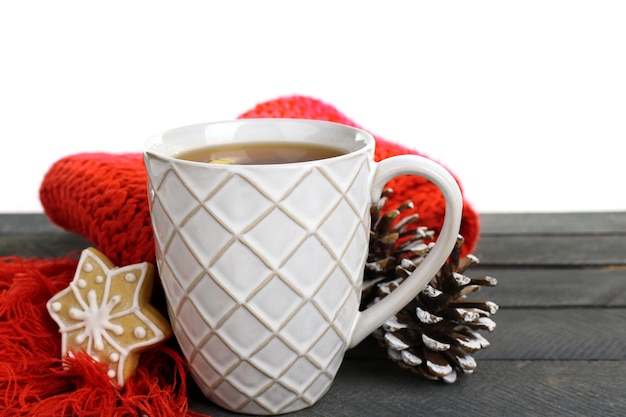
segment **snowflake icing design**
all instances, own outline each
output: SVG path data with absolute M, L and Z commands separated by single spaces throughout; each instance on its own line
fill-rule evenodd
M 139 353 L 151 346 L 160 343 L 172 335 L 169 323 L 149 302 L 151 294 L 154 269 L 150 263 L 135 264 L 119 268 L 115 267 L 108 258 L 93 248 L 88 248 L 82 252 L 75 275 L 69 286 L 51 298 L 47 304 L 48 311 L 59 326 L 62 337 L 62 357 L 73 351 L 85 351 L 98 361 L 108 365 L 108 377 L 119 386 L 123 386 L 126 378 L 133 373 L 137 365 Z

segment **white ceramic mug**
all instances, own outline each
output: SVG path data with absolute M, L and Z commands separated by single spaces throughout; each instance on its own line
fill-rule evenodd
M 158 135 L 147 141 L 144 154 L 149 178 L 149 197 L 159 273 L 166 295 L 172 327 L 196 382 L 209 399 L 227 409 L 243 413 L 268 415 L 292 412 L 312 405 L 328 391 L 346 351 L 357 344 L 407 304 L 426 285 L 449 256 L 458 235 L 462 206 L 461 194 L 455 180 L 442 166 L 416 155 L 393 156 L 378 163 L 373 162 L 375 140 L 364 131 L 336 123 L 291 119 L 243 119 L 182 127 Z M 446 209 L 443 228 L 434 249 L 402 285 L 375 305 L 359 313 L 362 282 L 370 232 L 370 205 L 379 199 L 384 186 L 393 176 L 412 174 L 425 177 L 439 187 L 445 197 Z M 344 155 L 306 162 L 265 165 L 226 165 L 187 161 L 175 158 L 181 153 L 208 146 L 232 143 L 254 143 L 271 141 L 323 144 L 346 151 Z

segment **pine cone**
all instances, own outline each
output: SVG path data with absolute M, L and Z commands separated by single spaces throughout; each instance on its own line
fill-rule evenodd
M 467 295 L 485 286 L 496 286 L 497 280 L 490 277 L 469 278 L 463 274 L 471 266 L 480 262 L 473 254 L 459 260 L 460 249 L 464 239 L 460 236 L 447 262 L 420 293 L 412 301 L 373 334 L 385 348 L 391 360 L 421 376 L 431 379 L 452 383 L 456 381 L 458 372 L 471 374 L 477 366 L 472 354 L 489 346 L 489 342 L 479 334 L 478 330 L 494 331 L 496 325 L 489 317 L 497 312 L 498 306 L 490 301 L 468 300 Z M 425 258 L 433 246 L 434 233 L 425 227 L 415 227 L 420 217 L 413 215 L 398 219 L 403 211 L 412 208 L 412 203 L 408 202 L 382 215 L 382 211 L 392 190 L 387 189 L 378 203 L 371 207 L 372 220 L 369 255 L 365 270 L 362 300 L 362 308 L 377 302 L 396 288 Z

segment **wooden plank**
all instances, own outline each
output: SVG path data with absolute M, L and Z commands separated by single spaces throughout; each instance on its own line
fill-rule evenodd
M 376 416 L 393 417 L 472 416 L 499 417 L 508 415 L 523 416 L 598 416 L 623 415 L 626 410 L 626 398 L 623 394 L 626 383 L 626 362 L 600 361 L 483 361 L 473 375 L 462 375 L 455 384 L 447 385 L 423 379 L 386 361 L 374 361 L 346 360 L 327 394 L 313 407 L 289 415 L 295 417 L 329 417 Z M 232 417 L 240 414 L 228 412 L 212 404 L 190 383 L 190 409 L 217 417 Z
M 489 341 L 490 346 L 476 353 L 475 357 L 477 361 L 494 360 L 626 360 L 626 308 L 569 308 L 557 309 L 541 308 L 531 309 L 527 308 L 515 309 L 500 309 L 491 319 L 496 323 L 496 328 L 493 332 L 481 331 L 480 334 Z M 347 352 L 346 357 L 358 359 L 378 359 L 386 357 L 386 352 L 373 337 L 369 337 L 355 348 Z
M 491 276 L 498 280 L 498 284 L 494 287 L 486 287 L 471 295 L 472 298 L 491 300 L 502 308 L 517 307 L 626 307 L 626 267 L 582 268 L 575 267 L 557 268 L 525 268 L 489 267 L 480 265 L 469 269 L 464 273 L 469 277 Z
M 0 235 L 11 234 L 44 233 L 51 232 L 58 232 L 62 230 L 51 222 L 43 213 L 4 213 L 0 215 Z
M 13 235 L 0 235 L 0 257 L 9 256 L 17 256 L 27 258 L 33 257 L 42 258 L 47 258 L 64 257 L 75 253 L 92 245 L 89 241 L 79 236 L 70 233 L 57 231 L 50 233 L 36 233 Z
M 497 213 L 481 214 L 481 235 L 541 234 L 560 234 L 564 233 L 573 234 L 626 234 L 626 212 L 592 212 L 588 213 Z
M 64 230 L 50 222 L 48 218 L 42 213 L 19 213 L 17 214 L 0 214 L 0 257 L 11 256 L 46 258 L 65 257 L 93 245 L 88 240 L 76 234 Z
M 626 309 L 618 308 L 601 308 L 527 309 L 502 309 L 492 316 L 497 328 L 492 332 L 483 331 L 479 333 L 491 343 L 489 347 L 478 352 L 474 355 L 477 361 L 492 360 L 616 360 L 626 360 Z M 356 347 L 348 351 L 346 356 L 355 359 L 377 359 L 386 358 L 386 352 L 373 337 L 369 337 Z
M 517 360 L 521 359 L 548 360 L 626 360 L 626 308 L 577 308 L 555 309 L 527 309 L 501 309 L 492 318 L 497 324 L 496 331 L 482 334 L 492 345 L 477 354 L 475 358 Z
M 626 265 L 626 236 L 618 235 L 603 235 L 599 236 L 573 235 L 562 236 L 556 235 L 537 236 L 533 235 L 515 235 L 511 236 L 482 236 L 474 253 L 480 260 L 483 265 L 498 266 L 573 266 Z

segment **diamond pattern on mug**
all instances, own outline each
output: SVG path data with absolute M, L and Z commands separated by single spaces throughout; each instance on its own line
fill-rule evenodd
M 244 303 L 248 296 L 253 292 L 273 273 L 251 249 L 239 241 L 234 241 L 222 254 L 209 269 L 209 273 L 218 281 L 222 284 L 223 289 L 239 302 Z
M 183 301 L 180 307 L 178 314 L 189 318 L 189 320 L 179 322 L 180 327 L 182 328 L 189 339 L 195 346 L 199 346 L 209 333 L 209 328 L 206 323 L 194 307 L 189 301 Z
M 369 204 L 371 197 L 363 193 L 363 189 L 369 189 L 368 184 L 370 180 L 370 168 L 368 162 L 364 161 L 352 172 L 354 176 L 348 177 L 341 177 L 343 180 L 338 180 L 339 174 L 333 173 L 334 165 L 325 167 L 326 175 L 331 176 L 334 180 L 340 182 L 336 185 L 342 190 L 347 203 L 349 203 L 359 218 L 369 218 Z M 375 196 L 376 200 L 379 196 Z
M 350 330 L 350 325 L 354 322 L 354 318 L 359 308 L 361 292 L 359 288 L 355 288 L 350 296 L 346 298 L 345 302 L 342 307 L 339 311 L 333 323 L 335 328 L 345 333 Z
M 323 333 L 329 325 L 325 318 L 315 307 L 312 303 L 306 302 L 293 317 L 290 322 L 285 325 L 281 331 L 281 337 L 292 346 L 297 349 L 299 354 L 305 354 Z
M 203 264 L 207 265 L 213 262 L 213 260 L 233 238 L 232 234 L 227 231 L 214 217 L 203 208 L 199 208 L 196 212 L 190 215 L 180 232 L 189 246 L 194 248 L 197 255 L 203 260 Z
M 300 303 L 300 297 L 287 285 L 276 276 L 272 280 L 265 285 L 252 297 L 248 303 L 249 310 L 271 330 L 276 331 L 280 328 L 283 323 L 293 312 Z
M 206 388 L 210 388 L 214 386 L 223 380 L 222 375 L 214 369 L 212 365 L 208 362 L 201 352 L 198 352 L 193 358 L 189 364 L 191 369 L 202 369 L 205 377 L 203 378 Z
M 289 368 L 282 378 L 289 386 L 301 395 L 307 388 L 319 373 L 320 369 L 305 356 L 300 356 Z
M 297 354 L 291 348 L 278 338 L 276 337 L 271 339 L 268 343 L 251 357 L 249 361 L 260 370 L 271 377 L 276 378 L 285 372 L 297 358 Z
M 272 266 L 277 269 L 293 249 L 292 248 L 306 236 L 307 231 L 279 208 L 275 208 L 255 224 L 255 226 L 251 229 L 242 237 L 250 247 L 254 247 L 256 252 Z
M 359 288 L 355 288 L 351 296 L 347 298 L 343 307 L 339 312 L 336 319 L 333 323 L 337 329 L 343 329 L 344 332 L 350 330 L 351 323 L 354 323 L 354 317 L 359 309 L 359 306 L 361 302 L 361 291 Z
M 242 408 L 250 401 L 248 397 L 244 395 L 231 384 L 227 381 L 224 381 L 214 388 L 215 396 L 217 398 L 222 398 L 224 402 L 234 409 L 243 411 Z
M 195 196 L 187 187 L 184 180 L 180 178 L 178 174 L 173 170 L 168 170 L 159 186 L 160 192 L 168 194 L 172 198 L 168 198 L 167 201 L 160 201 L 164 211 L 175 225 L 180 225 L 189 213 L 197 207 L 199 203 Z
M 152 178 L 162 178 L 165 173 L 171 169 L 171 164 L 167 161 L 159 158 L 149 157 L 144 156 L 144 162 L 148 171 L 149 171 Z M 153 184 L 155 188 L 159 188 L 159 184 Z
M 273 201 L 277 202 L 283 200 L 297 185 L 300 179 L 305 177 L 309 172 L 312 169 L 306 165 L 300 166 L 290 166 L 287 175 L 286 170 L 280 169 L 269 171 L 264 170 L 262 175 L 256 175 L 246 176 L 246 179 L 259 190 L 263 190 L 263 194 Z M 286 181 L 285 178 L 290 178 L 290 181 Z M 254 170 L 253 166 L 250 170 Z M 275 167 L 280 168 L 280 166 Z
M 240 413 L 251 415 L 259 416 L 263 415 L 267 415 L 268 411 L 266 407 L 262 406 L 261 404 L 256 401 L 256 398 L 252 399 L 250 401 L 241 408 Z
M 306 224 L 319 224 L 341 197 L 341 193 L 329 182 L 328 178 L 321 173 L 319 169 L 312 169 L 306 176 L 301 179 L 297 186 L 281 203 L 281 207 L 289 211 L 299 213 L 296 217 Z M 324 195 L 326 198 L 319 198 L 319 195 Z
M 360 282 L 364 272 L 362 266 L 367 256 L 367 253 L 357 250 L 358 248 L 367 247 L 369 232 L 365 232 L 363 227 L 359 224 L 352 237 L 348 242 L 348 249 L 342 259 L 342 264 L 350 271 L 350 275 L 356 282 Z
M 243 357 L 247 357 L 261 346 L 273 334 L 247 310 L 242 307 L 232 313 L 219 329 L 220 334 L 224 342 L 239 352 Z
M 183 353 L 186 358 L 193 358 L 199 348 L 190 340 L 185 331 L 180 324 L 180 320 L 173 319 L 172 322 L 172 327 L 174 331 L 179 345 Z M 168 305 L 168 312 L 170 317 L 176 317 L 173 311 L 172 312 Z
M 192 251 L 185 242 L 182 236 L 175 234 L 166 248 L 166 252 L 173 252 L 177 254 L 177 259 L 175 263 L 167 262 L 169 268 L 173 273 L 173 277 L 179 282 L 180 286 L 187 291 L 199 276 L 203 274 L 204 268 L 194 256 Z
M 338 370 L 340 367 L 343 361 L 343 354 L 342 354 L 337 353 L 334 357 L 327 368 L 326 369 L 326 374 L 329 375 L 335 375 Z
M 251 184 L 239 175 L 234 175 L 225 183 L 221 187 L 210 199 L 205 202 L 205 205 L 215 218 L 219 218 L 224 222 L 224 226 L 228 228 L 235 234 L 239 234 L 245 229 L 253 225 L 263 213 L 273 206 L 273 202 L 266 197 Z
M 165 247 L 166 243 L 169 241 L 176 230 L 176 226 L 171 221 L 163 207 L 159 199 L 154 199 L 152 203 L 151 214 L 151 219 L 154 225 L 153 229 L 154 231 L 154 237 L 158 247 Z
M 197 284 L 189 294 L 188 298 L 192 302 L 194 306 L 206 319 L 211 328 L 215 328 L 218 324 L 217 319 L 226 315 L 237 305 L 237 302 L 208 276 L 204 276 L 199 280 Z
M 343 345 L 341 337 L 337 334 L 336 330 L 331 327 L 328 328 L 324 334 L 310 350 L 307 355 L 311 359 L 321 366 L 322 369 L 326 369 L 332 361 L 335 356 L 339 353 L 343 354 Z
M 359 155 L 353 155 L 355 156 L 339 159 L 330 164 L 324 165 L 323 170 L 328 178 L 331 178 L 333 183 L 340 192 L 344 192 L 350 188 L 357 177 L 362 176 L 366 171 L 369 175 L 369 166 L 367 160 L 363 160 L 362 164 L 355 164 L 354 159 L 358 159 Z M 361 191 L 361 198 L 363 193 Z
M 340 258 L 347 248 L 355 229 L 360 225 L 361 220 L 354 212 L 350 205 L 342 198 L 318 230 L 318 233 L 333 251 L 336 258 Z
M 262 396 L 255 398 L 256 402 L 263 406 L 263 408 L 271 410 L 275 413 L 279 412 L 298 398 L 292 391 L 279 384 L 273 384 L 265 391 Z
M 352 290 L 355 285 L 341 268 L 335 268 L 330 277 L 313 297 L 313 300 L 325 315 L 329 321 L 334 321 L 346 302 L 346 298 L 355 296 Z
M 238 356 L 216 335 L 214 333 L 205 343 L 202 347 L 202 352 L 210 353 L 211 357 L 213 358 L 212 363 L 213 370 L 222 377 L 228 374 L 229 370 L 233 368 L 240 360 Z M 216 382 L 214 381 L 210 383 L 211 387 L 215 386 Z M 204 357 L 204 353 L 201 353 Z
M 179 304 L 184 298 L 186 293 L 184 288 L 182 288 L 178 280 L 172 276 L 173 274 L 165 262 L 159 262 L 159 273 L 162 278 L 161 282 L 168 299 L 168 308 L 172 310 L 174 316 L 179 309 Z
M 322 374 L 318 374 L 317 379 L 311 384 L 303 395 L 304 400 L 311 404 L 315 403 L 329 388 L 332 381 L 332 377 L 325 373 L 320 373 Z
M 299 292 L 305 297 L 311 297 L 325 279 L 328 274 L 332 272 L 334 261 L 331 255 L 328 251 L 321 243 L 315 235 L 312 235 L 307 238 L 297 249 L 293 255 L 289 258 L 281 270 L 282 276 L 286 282 L 292 282 Z M 317 259 L 315 263 L 310 262 L 311 259 Z
M 227 170 L 214 170 L 208 171 L 204 165 L 188 165 L 183 169 L 177 169 L 176 165 L 172 168 L 176 171 L 178 177 L 184 180 L 187 188 L 197 201 L 203 201 L 211 197 L 217 191 L 221 189 L 223 185 L 232 174 Z
M 237 386 L 237 389 L 250 398 L 253 398 L 258 392 L 262 392 L 267 385 L 267 380 L 266 376 L 253 366 L 246 361 L 242 361 L 226 376 L 226 380 Z M 240 381 L 238 382 L 232 382 L 234 381 Z

